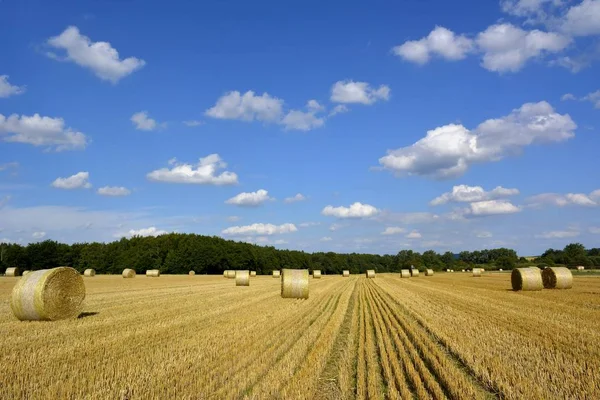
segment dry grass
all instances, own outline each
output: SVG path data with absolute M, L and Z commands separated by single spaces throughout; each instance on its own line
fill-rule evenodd
M 0 366 L 0 399 L 40 398 L 136 399 L 140 398 L 225 399 L 331 399 L 426 398 L 513 399 L 600 398 L 600 351 L 597 344 L 600 339 L 600 277 L 574 277 L 573 289 L 564 291 L 513 292 L 508 274 L 488 274 L 474 281 L 469 274 L 439 274 L 427 279 L 403 280 L 396 274 L 378 274 L 377 279 L 366 279 L 364 275 L 328 276 L 310 282 L 310 298 L 303 300 L 281 299 L 279 282 L 266 275 L 253 278 L 251 286 L 240 290 L 219 276 L 163 276 L 159 279 L 129 279 L 100 275 L 86 281 L 85 318 L 45 322 L 21 322 L 12 315 L 8 301 L 12 288 L 21 278 L 0 277 Z

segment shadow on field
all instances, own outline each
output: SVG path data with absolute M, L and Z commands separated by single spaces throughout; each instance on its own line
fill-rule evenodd
M 98 312 L 82 312 L 78 317 L 78 319 L 94 316 L 100 313 Z

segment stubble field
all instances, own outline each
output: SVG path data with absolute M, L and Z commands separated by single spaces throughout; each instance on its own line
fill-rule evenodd
M 329 276 L 310 280 L 309 300 L 281 299 L 279 279 L 263 276 L 251 278 L 250 287 L 236 287 L 234 280 L 216 276 L 162 276 L 158 278 L 107 276 L 85 278 L 87 293 L 84 312 L 79 319 L 53 322 L 22 322 L 13 317 L 9 307 L 10 291 L 18 278 L 0 278 L 0 399 L 164 399 L 168 398 L 187 399 L 386 399 L 479 399 L 496 398 L 519 399 L 600 399 L 600 277 L 575 277 L 573 289 L 536 292 L 511 292 L 509 274 L 489 273 L 479 279 L 460 273 L 439 275 L 402 279 L 396 274 L 378 274 L 376 278 Z

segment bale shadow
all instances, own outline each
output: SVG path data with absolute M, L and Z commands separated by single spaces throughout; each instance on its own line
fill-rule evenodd
M 100 313 L 98 312 L 82 312 L 77 318 L 79 319 L 94 316 Z

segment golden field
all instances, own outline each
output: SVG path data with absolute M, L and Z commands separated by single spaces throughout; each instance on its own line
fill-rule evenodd
M 22 322 L 15 319 L 9 307 L 10 292 L 18 278 L 0 277 L 0 399 L 385 399 L 488 399 L 600 399 L 600 277 L 574 277 L 574 289 L 533 292 L 512 292 L 509 274 L 487 273 L 477 279 L 466 273 L 442 274 L 403 279 L 397 274 L 378 274 L 374 280 L 352 274 L 349 278 L 328 275 L 310 282 L 309 300 L 281 299 L 280 281 L 269 276 L 252 277 L 248 287 L 236 287 L 234 280 L 216 276 L 162 276 L 158 278 L 109 276 L 84 277 L 87 291 L 84 312 L 79 319 L 50 322 Z

